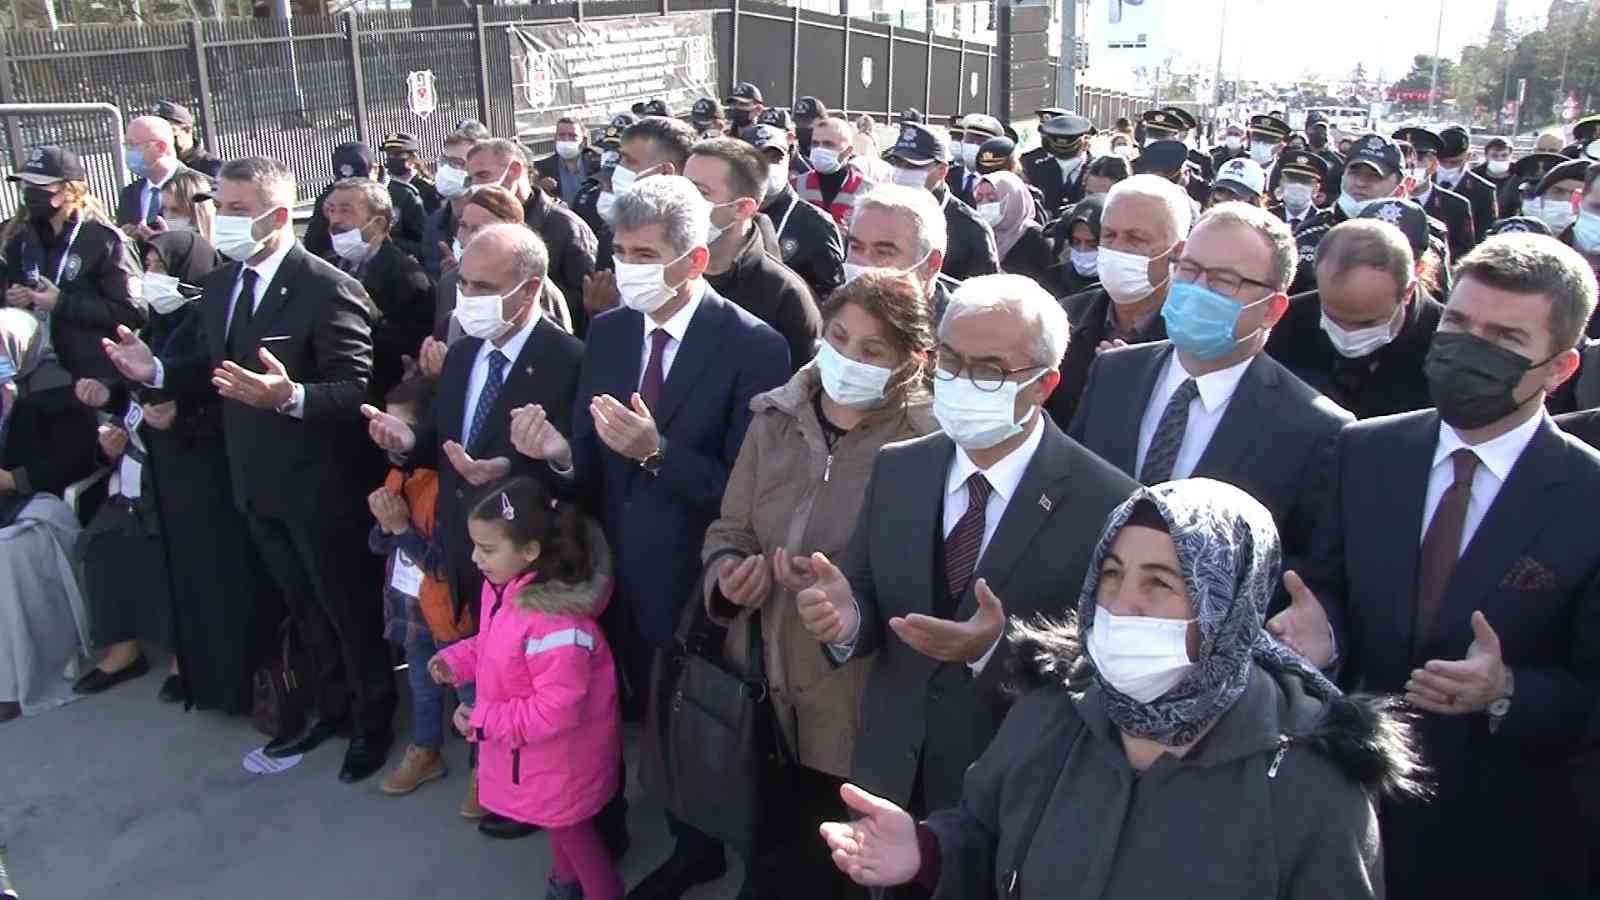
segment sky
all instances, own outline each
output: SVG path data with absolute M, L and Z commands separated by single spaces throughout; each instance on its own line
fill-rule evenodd
M 1187 36 L 1178 51 L 1180 71 L 1185 60 L 1208 77 L 1216 66 L 1219 30 L 1226 6 L 1226 29 L 1222 76 L 1261 81 L 1290 81 L 1309 71 L 1325 77 L 1348 77 L 1358 61 L 1365 65 L 1369 78 L 1375 78 L 1381 69 L 1386 82 L 1404 76 L 1416 54 L 1433 54 L 1442 2 L 1444 11 L 1440 56 L 1455 60 L 1464 45 L 1483 41 L 1493 21 L 1496 0 L 1216 0 L 1144 0 L 1161 6 L 1161 22 L 1166 34 Z M 1525 30 L 1542 28 L 1551 0 L 1508 0 L 1508 21 L 1515 30 L 1520 21 Z

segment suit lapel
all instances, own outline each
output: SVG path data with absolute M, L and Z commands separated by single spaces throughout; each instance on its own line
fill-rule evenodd
M 296 242 L 282 261 L 271 283 L 267 285 L 260 303 L 256 308 L 248 326 L 247 335 L 250 344 L 256 344 L 269 329 L 288 302 L 287 286 L 291 283 L 305 263 L 306 252 Z
M 1055 508 L 1065 503 L 1071 475 L 1067 439 L 1046 416 L 1042 425 L 1045 430 L 1036 453 L 1028 465 L 974 573 L 973 585 L 979 577 L 987 579 L 997 595 L 1004 597 L 1005 581 L 1016 568 L 1038 532 L 1049 519 Z M 959 604 L 956 619 L 963 620 L 976 611 L 975 587 L 969 586 Z
M 1393 519 L 1399 532 L 1379 537 L 1378 570 L 1392 573 L 1396 584 L 1401 586 L 1397 595 L 1407 599 L 1406 604 L 1373 604 L 1374 616 L 1389 618 L 1387 627 L 1379 625 L 1380 633 L 1394 634 L 1396 647 L 1412 647 L 1415 628 L 1415 601 L 1426 498 L 1433 458 L 1437 445 L 1439 422 L 1437 415 L 1431 414 L 1419 418 L 1404 437 L 1402 446 L 1385 460 L 1373 484 L 1382 485 L 1381 494 L 1392 497 L 1396 505 Z M 1361 476 L 1356 473 L 1341 473 L 1341 480 Z M 1331 490 L 1342 490 L 1336 483 Z
M 1507 477 L 1455 568 L 1431 634 L 1424 636 L 1424 649 L 1439 644 L 1455 647 L 1458 637 L 1465 637 L 1470 644 L 1470 617 L 1486 593 L 1497 587 L 1506 572 L 1540 532 L 1545 521 L 1554 513 L 1555 505 L 1549 502 L 1549 492 L 1567 480 L 1566 446 L 1553 424 L 1545 419 Z
M 658 429 L 664 431 L 673 416 L 682 405 L 707 364 L 717 354 L 716 338 L 721 329 L 724 301 L 707 286 L 699 306 L 692 317 L 663 385 L 658 409 L 652 410 Z M 626 405 L 626 398 L 618 398 Z
M 895 543 L 906 548 L 911 559 L 921 564 L 912 564 L 903 576 L 908 611 L 933 614 L 935 591 L 944 589 L 944 579 L 935 572 L 935 561 L 943 556 L 937 552 L 938 543 L 944 539 L 942 511 L 949 468 L 956 450 L 954 443 L 941 433 L 937 440 L 930 442 L 926 467 L 905 471 L 903 483 L 898 475 L 894 481 L 905 485 L 894 505 L 907 517 L 902 521 L 907 532 Z
M 1233 476 L 1236 464 L 1245 460 L 1252 448 L 1259 450 L 1258 436 L 1268 419 L 1271 405 L 1268 391 L 1276 388 L 1281 381 L 1271 359 L 1261 352 L 1248 366 L 1225 410 L 1216 430 L 1192 474 L 1196 477 L 1210 477 L 1225 481 L 1237 481 Z
M 465 346 L 452 363 L 447 356 L 448 369 L 441 375 L 441 382 L 452 386 L 449 390 L 443 390 L 438 393 L 439 415 L 439 433 L 443 439 L 461 442 L 466 438 L 461 429 L 465 414 L 466 395 L 470 381 L 471 372 L 482 343 L 481 339 L 466 337 L 461 340 Z
M 1138 445 L 1142 421 L 1163 370 L 1174 351 L 1170 344 L 1163 349 L 1142 354 L 1142 364 L 1137 370 L 1132 394 L 1125 399 L 1115 399 L 1121 414 L 1121 420 L 1112 430 L 1106 442 L 1106 459 L 1131 477 L 1137 478 L 1137 463 Z
M 517 359 L 513 361 L 505 375 L 501 390 L 489 415 L 479 434 L 476 447 L 468 449 L 475 451 L 488 445 L 494 437 L 502 432 L 509 424 L 512 398 L 525 398 L 529 396 L 537 374 L 534 362 L 539 357 L 545 330 L 553 326 L 541 322 L 536 325 L 525 342 Z
M 233 262 L 217 270 L 210 276 L 204 310 L 208 349 L 213 360 L 221 360 L 226 357 L 226 340 L 231 296 L 240 275 L 242 264 Z

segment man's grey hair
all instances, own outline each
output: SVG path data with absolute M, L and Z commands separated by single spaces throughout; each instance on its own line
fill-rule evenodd
M 616 232 L 633 231 L 655 225 L 661 226 L 673 251 L 680 255 L 708 244 L 711 204 L 702 197 L 691 181 L 680 175 L 655 175 L 637 181 L 632 189 L 616 198 L 614 209 L 614 228 Z
M 478 142 L 489 139 L 493 136 L 483 124 L 476 122 L 467 122 L 452 132 L 450 136 L 446 138 L 446 143 L 464 141 Z
M 1316 248 L 1315 265 L 1319 281 L 1328 282 L 1342 278 L 1354 269 L 1361 268 L 1377 270 L 1393 278 L 1399 291 L 1403 293 L 1415 281 L 1416 261 L 1409 241 L 1396 225 L 1377 219 L 1353 219 L 1338 224 L 1328 231 Z
M 292 210 L 297 198 L 294 173 L 281 162 L 266 156 L 253 156 L 234 160 L 225 164 L 219 174 L 222 180 L 250 183 L 255 187 L 261 199 L 269 205 L 286 207 Z
M 483 253 L 486 246 L 494 245 L 509 256 L 509 264 L 514 284 L 544 279 L 548 268 L 548 251 L 541 237 L 526 226 L 518 224 L 501 223 L 486 226 L 475 234 L 464 252 L 468 254 Z
M 1526 233 L 1498 235 L 1487 239 L 1462 258 L 1454 272 L 1455 288 L 1469 279 L 1506 292 L 1543 295 L 1550 303 L 1549 327 L 1552 339 L 1551 353 L 1576 347 L 1596 307 L 1597 285 L 1595 274 L 1581 254 L 1551 237 Z
M 360 193 L 365 204 L 368 218 L 383 217 L 386 223 L 386 233 L 395 223 L 393 202 L 386 186 L 369 178 L 352 177 L 339 180 L 332 188 L 336 191 L 346 190 Z
M 508 163 L 513 161 L 521 163 L 524 179 L 529 175 L 530 163 L 527 151 L 519 142 L 506 138 L 489 138 L 477 142 L 469 150 L 467 156 L 469 162 L 472 157 L 485 152 L 491 152 Z
M 1169 233 L 1173 242 L 1186 239 L 1193 222 L 1193 209 L 1190 198 L 1185 190 L 1162 176 L 1146 173 L 1131 176 L 1114 184 L 1106 195 L 1102 221 L 1109 217 L 1110 211 L 1119 200 L 1131 197 L 1142 197 L 1162 204 L 1166 211 L 1166 223 L 1171 230 Z
M 864 209 L 872 207 L 896 213 L 908 219 L 917 238 L 916 253 L 920 258 L 935 250 L 942 255 L 946 252 L 948 241 L 943 209 L 928 190 L 890 183 L 877 186 L 857 199 L 855 212 L 858 216 Z
M 1279 292 L 1286 291 L 1294 279 L 1299 257 L 1294 237 L 1287 223 L 1262 207 L 1238 201 L 1229 201 L 1212 207 L 1204 213 L 1196 224 L 1196 228 L 1207 223 L 1232 225 L 1253 231 L 1264 243 L 1269 253 L 1269 268 L 1267 280 Z
M 1066 312 L 1050 293 L 1029 277 L 1013 274 L 994 274 L 968 278 L 952 295 L 939 327 L 939 339 L 943 340 L 951 322 L 967 315 L 999 310 L 1014 314 L 1020 321 L 1020 329 L 1029 336 L 1029 362 L 1054 369 L 1059 369 L 1069 343 L 1070 325 Z

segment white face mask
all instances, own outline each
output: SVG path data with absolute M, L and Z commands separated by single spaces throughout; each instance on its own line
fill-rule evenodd
M 1244 145 L 1242 136 L 1229 135 L 1224 138 L 1224 144 L 1230 151 L 1235 151 Z
M 188 218 L 175 216 L 169 217 L 164 217 L 168 231 L 178 232 L 181 231 L 195 231 L 192 220 Z
M 375 248 L 361 235 L 363 226 L 356 228 L 351 228 L 331 235 L 332 249 L 340 258 L 357 265 L 364 263 L 372 256 Z
M 896 184 L 908 187 L 926 189 L 928 174 L 927 170 L 914 168 L 906 168 L 895 166 L 893 168 L 892 181 Z
M 1016 398 L 1020 391 L 1042 376 L 1042 372 L 1024 382 L 1005 381 L 993 392 L 979 390 L 964 373 L 951 380 L 935 378 L 933 412 L 943 431 L 959 446 L 968 451 L 981 451 L 995 446 L 1021 433 L 1032 411 L 1025 413 L 1020 423 L 1014 416 Z
M 504 298 L 517 292 L 527 281 L 523 281 L 503 294 L 496 294 L 468 297 L 457 287 L 457 303 L 453 313 L 466 335 L 491 341 L 505 334 L 513 326 L 503 316 Z
M 767 180 L 767 191 L 769 196 L 780 192 L 788 186 L 788 166 L 782 162 L 769 165 Z
M 1119 305 L 1137 303 L 1147 298 L 1168 281 L 1164 279 L 1160 284 L 1151 284 L 1148 274 L 1148 266 L 1156 258 L 1101 247 L 1098 252 L 1097 266 L 1102 285 L 1113 301 Z M 1165 256 L 1170 252 L 1170 248 L 1160 255 Z
M 462 260 L 465 248 L 458 236 L 452 240 L 452 255 L 458 264 Z
M 882 267 L 859 264 L 847 260 L 842 264 L 845 281 L 845 285 L 860 275 L 874 268 L 886 268 L 893 271 L 915 274 L 920 278 L 922 274 L 918 271 L 931 255 L 932 250 L 906 268 Z M 928 285 L 928 293 L 932 293 L 932 285 L 931 280 Z
M 216 217 L 213 228 L 214 244 L 223 255 L 234 261 L 243 262 L 254 256 L 265 242 L 265 238 L 260 239 L 253 237 L 253 228 L 256 223 L 275 214 L 277 206 L 254 218 L 246 216 L 220 215 Z
M 435 172 L 435 184 L 442 197 L 449 199 L 454 199 L 465 193 L 468 187 L 468 175 L 466 171 L 453 165 L 441 164 Z
M 1337 202 L 1338 207 L 1349 220 L 1359 217 L 1361 213 L 1374 200 L 1360 200 L 1353 197 L 1347 190 L 1342 192 Z
M 631 170 L 619 164 L 614 168 L 611 180 L 612 193 L 619 196 L 628 193 L 640 176 Z
M 1410 173 L 1414 183 L 1413 194 L 1421 194 L 1430 188 L 1430 170 L 1428 166 L 1424 165 L 1416 165 L 1411 168 Z
M 1187 649 L 1187 632 L 1190 621 L 1139 616 L 1116 616 L 1098 604 L 1087 644 L 1087 649 L 1099 675 L 1118 692 L 1140 703 L 1150 703 L 1176 687 L 1193 668 Z
M 1285 181 L 1282 186 L 1282 195 L 1286 209 L 1297 215 L 1310 207 L 1314 196 L 1315 189 L 1313 185 L 1299 184 Z
M 565 141 L 559 140 L 555 142 L 555 150 L 557 155 L 564 160 L 572 160 L 578 158 L 581 148 L 581 143 L 578 141 Z
M 1600 252 L 1600 212 L 1584 209 L 1580 213 L 1573 227 L 1574 241 L 1578 248 L 1585 253 L 1593 255 Z
M 1356 359 L 1369 355 L 1391 342 L 1394 338 L 1393 330 L 1404 309 L 1404 304 L 1398 306 L 1388 322 L 1359 329 L 1347 329 L 1330 319 L 1324 311 L 1321 316 L 1321 327 L 1338 353 L 1347 358 Z
M 839 153 L 829 148 L 813 145 L 808 155 L 809 162 L 816 171 L 824 175 L 829 175 L 838 171 L 841 165 L 841 161 Z
M 596 200 L 596 212 L 607 224 L 614 224 L 614 208 L 617 195 L 610 191 L 601 191 Z
M 967 143 L 960 144 L 960 159 L 962 166 L 970 170 L 976 168 L 979 145 Z
M 1252 141 L 1249 150 L 1249 155 L 1252 160 L 1263 166 L 1268 165 L 1274 158 L 1277 145 L 1264 141 Z
M 739 219 L 736 217 L 723 225 L 711 224 L 708 234 L 707 241 L 708 245 L 715 242 L 732 229 L 738 225 Z M 733 206 L 739 201 L 734 201 L 723 204 L 716 204 L 712 206 L 712 212 L 728 206 Z
M 1003 219 L 1003 211 L 1002 204 L 997 201 L 992 201 L 978 204 L 976 210 L 979 217 L 993 228 L 998 227 Z
M 157 314 L 168 314 L 182 307 L 188 300 L 179 293 L 179 279 L 173 276 L 147 271 L 143 276 L 143 297 Z
M 617 288 L 623 303 L 627 308 L 648 315 L 670 302 L 683 282 L 676 285 L 668 285 L 665 280 L 665 270 L 667 266 L 675 264 L 690 255 L 686 253 L 667 263 L 634 264 L 615 260 L 614 271 Z
M 829 398 L 844 407 L 857 410 L 873 407 L 882 401 L 892 370 L 855 361 L 841 354 L 825 339 L 821 344 L 816 358 L 823 388 Z
M 1511 160 L 1498 160 L 1492 159 L 1487 161 L 1486 166 L 1486 171 L 1491 175 L 1498 177 L 1508 174 L 1511 168 Z
M 1096 275 L 1098 267 L 1098 250 L 1083 251 L 1076 249 L 1069 249 L 1069 256 L 1072 267 L 1077 274 L 1084 277 L 1092 277 Z
M 1445 184 L 1455 184 L 1465 171 L 1464 167 L 1447 167 L 1440 165 L 1436 171 L 1436 176 L 1439 182 Z
M 1553 234 L 1559 235 L 1575 222 L 1576 214 L 1572 211 L 1570 202 L 1566 200 L 1548 200 L 1536 197 L 1525 200 L 1522 205 L 1522 215 L 1537 217 L 1550 228 Z

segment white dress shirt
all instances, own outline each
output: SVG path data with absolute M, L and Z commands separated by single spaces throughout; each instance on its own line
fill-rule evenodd
M 161 190 L 177 173 L 179 166 L 178 160 L 174 159 L 170 171 L 158 181 L 146 177 L 141 206 L 141 222 L 150 222 L 152 210 L 159 208 Z
M 1451 454 L 1460 449 L 1470 449 L 1479 457 L 1479 463 L 1474 472 L 1458 558 L 1464 552 L 1515 465 L 1545 418 L 1544 411 L 1539 412 L 1501 436 L 1474 446 L 1465 443 L 1455 429 L 1444 423 L 1440 423 L 1438 440 L 1429 477 L 1419 541 L 1424 537 L 1445 492 L 1456 480 Z
M 664 323 L 658 325 L 647 314 L 645 318 L 641 354 L 639 386 L 642 386 L 644 374 L 648 367 L 652 346 L 652 335 L 657 329 L 666 331 L 671 338 L 663 349 L 661 371 L 663 385 L 667 378 L 678 351 L 707 288 L 707 283 L 702 279 L 696 279 L 690 286 L 690 297 L 687 303 Z M 618 398 L 624 405 L 628 405 L 627 398 Z
M 1152 393 L 1141 421 L 1134 472 L 1141 472 L 1157 427 L 1169 401 L 1184 381 L 1193 377 L 1199 394 L 1190 404 L 1185 432 L 1171 475 L 1172 480 L 1187 478 L 1193 473 L 1210 442 L 1246 370 L 1254 360 L 1253 356 L 1227 368 L 1199 376 L 1191 376 L 1181 363 L 1175 349 L 1170 355 L 1167 363 Z
M 483 341 L 475 357 L 469 373 L 462 424 L 460 433 L 463 444 L 468 440 L 472 421 L 480 397 L 486 384 L 489 372 L 488 360 L 491 353 L 497 350 L 508 359 L 502 371 L 502 380 L 508 380 L 512 370 L 542 316 L 534 312 L 528 323 L 512 334 L 502 347 L 498 347 L 491 341 Z

